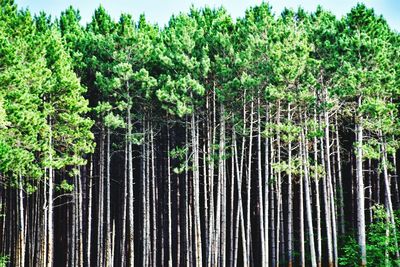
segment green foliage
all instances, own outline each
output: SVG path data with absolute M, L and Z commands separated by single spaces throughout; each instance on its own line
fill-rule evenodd
M 378 141 L 375 139 L 369 139 L 371 140 L 367 140 L 367 142 L 363 143 L 363 148 L 362 146 L 363 152 L 363 157 L 367 159 L 380 159 L 381 157 L 380 145 Z
M 397 251 L 396 241 L 398 238 L 398 233 L 394 234 L 394 230 L 400 226 L 400 218 L 397 213 L 395 218 L 396 228 L 391 223 L 386 209 L 380 205 L 373 206 L 374 222 L 367 226 L 367 262 L 368 266 L 380 266 L 384 267 L 391 266 L 398 266 L 399 262 L 396 259 L 396 249 Z M 345 244 L 342 249 L 342 255 L 340 258 L 340 265 L 345 266 L 359 266 L 359 248 L 357 242 L 353 236 L 348 236 Z
M 342 255 L 339 259 L 339 264 L 342 266 L 359 266 L 360 257 L 359 256 L 359 247 L 357 241 L 353 236 L 348 236 L 346 242 L 344 247 L 343 245 L 342 251 Z
M 186 165 L 184 164 L 179 164 L 178 166 L 173 168 L 173 172 L 176 174 L 180 174 L 184 172 L 186 168 Z
M 5 129 L 6 127 L 10 125 L 10 124 L 6 119 L 6 114 L 3 104 L 4 100 L 0 98 L 0 130 Z
M 143 133 L 132 133 L 131 135 L 127 137 L 132 143 L 136 145 L 140 145 L 143 144 L 144 140 L 144 138 L 145 138 Z
M 172 149 L 171 149 L 169 153 L 169 156 L 172 158 L 176 159 L 183 160 L 188 152 L 188 147 L 176 147 Z
M 93 121 L 86 116 L 88 110 L 88 101 L 83 98 L 85 91 L 72 68 L 72 61 L 64 45 L 64 41 L 55 26 L 47 15 L 43 13 L 33 19 L 28 12 L 18 12 L 13 4 L 1 2 L 0 15 L 1 19 L 0 36 L 0 143 L 0 172 L 10 178 L 9 182 L 15 186 L 17 177 L 23 177 L 25 191 L 29 194 L 35 192 L 37 179 L 44 178 L 46 168 L 51 167 L 59 169 L 69 166 L 84 164 L 83 155 L 92 151 L 93 147 L 93 135 L 90 130 Z
M 219 119 L 226 119 L 227 142 L 229 148 L 229 131 L 234 127 L 239 138 L 245 138 L 244 145 L 249 146 L 248 138 L 257 131 L 254 126 L 260 122 L 262 138 L 270 138 L 273 147 L 279 141 L 282 147 L 280 158 L 270 152 L 275 161 L 271 162 L 272 173 L 292 174 L 298 179 L 304 172 L 303 160 L 297 155 L 301 128 L 307 127 L 307 142 L 325 135 L 320 115 L 327 111 L 330 120 L 338 114 L 345 125 L 361 124 L 365 132 L 362 148 L 364 159 L 382 160 L 382 146 L 385 145 L 388 154 L 395 155 L 399 145 L 400 126 L 398 101 L 400 92 L 399 35 L 391 30 L 383 19 L 363 4 L 359 4 L 340 20 L 331 13 L 318 8 L 315 13 L 285 9 L 280 16 L 274 16 L 270 5 L 263 3 L 247 10 L 244 17 L 234 21 L 224 8 L 191 9 L 188 14 L 182 13 L 172 17 L 166 27 L 161 28 L 147 22 L 143 14 L 136 23 L 130 15 L 123 14 L 116 23 L 102 6 L 97 8 L 90 23 L 85 28 L 80 24 L 80 12 L 69 6 L 55 23 L 44 12 L 32 19 L 30 11 L 19 11 L 13 1 L 0 1 L 0 173 L 9 179 L 9 184 L 20 187 L 19 178 L 23 177 L 23 190 L 29 194 L 37 190 L 37 181 L 46 182 L 46 171 L 51 167 L 59 172 L 69 170 L 70 177 L 77 174 L 77 166 L 85 164 L 85 154 L 94 153 L 94 133 L 110 131 L 114 150 L 122 149 L 126 141 L 136 146 L 143 145 L 146 139 L 141 127 L 149 121 L 156 128 L 166 120 L 172 121 L 181 127 L 190 114 L 195 114 L 200 125 L 199 134 L 204 134 L 202 127 L 214 117 L 216 139 L 207 158 L 207 164 L 218 164 L 220 160 L 231 157 L 218 143 Z M 388 223 L 385 210 L 376 206 L 374 223 L 368 227 L 368 262 L 370 266 L 393 265 L 393 235 L 386 236 L 386 231 L 392 233 L 394 228 Z M 173 148 L 168 155 L 175 160 L 174 173 L 179 174 L 200 167 L 190 163 L 190 146 Z M 340 264 L 347 266 L 358 265 L 358 244 L 349 236 Z M 305 165 L 320 178 L 325 176 L 325 167 L 311 158 Z M 57 178 L 57 191 L 71 192 L 75 189 L 68 181 Z M 286 159 L 288 143 L 292 143 L 293 152 L 290 164 Z M 251 134 L 249 124 L 250 105 L 255 119 Z M 237 152 L 246 160 L 247 147 Z M 386 163 L 390 172 L 395 167 Z
M 106 127 L 109 127 L 113 129 L 121 128 L 125 128 L 125 123 L 123 119 L 120 115 L 115 115 L 112 113 L 110 113 L 105 116 L 104 121 Z
M 6 267 L 9 262 L 9 258 L 11 257 L 7 256 L 4 256 L 0 255 L 0 267 Z
M 57 190 L 59 191 L 68 192 L 72 192 L 74 190 L 74 186 L 73 184 L 69 184 L 64 178 L 64 181 L 63 179 L 59 185 L 57 185 Z

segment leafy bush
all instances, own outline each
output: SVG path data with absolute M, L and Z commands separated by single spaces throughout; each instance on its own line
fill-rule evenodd
M 400 220 L 399 216 L 395 214 L 396 227 L 392 225 L 384 207 L 380 205 L 373 206 L 374 216 L 374 222 L 367 227 L 366 238 L 367 236 L 367 265 L 377 267 L 399 266 L 400 261 L 396 259 L 396 250 L 398 250 L 398 246 L 396 244 L 396 237 L 398 240 L 398 234 L 394 235 L 394 230 L 398 229 Z M 342 255 L 339 259 L 339 264 L 343 266 L 359 266 L 360 259 L 359 254 L 359 247 L 356 239 L 352 235 L 348 237 L 346 242 L 342 249 Z
M 9 257 L 7 256 L 0 256 L 0 267 L 6 267 L 6 266 L 9 261 Z

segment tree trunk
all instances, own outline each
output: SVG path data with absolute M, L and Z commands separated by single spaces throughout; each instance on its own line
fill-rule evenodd
M 299 200 L 299 210 L 300 216 L 299 220 L 300 226 L 300 241 L 299 239 L 300 245 L 300 266 L 305 267 L 305 239 L 304 220 L 304 198 L 303 179 L 303 175 L 304 174 L 300 173 L 300 179 L 299 183 L 300 187 L 299 191 L 300 195 Z M 302 151 L 303 149 L 300 145 L 300 154 L 304 153 Z
M 106 232 L 105 251 L 106 249 L 105 258 L 105 266 L 110 266 L 112 261 L 111 256 L 111 220 L 110 222 L 111 216 L 111 206 L 110 201 L 111 203 L 110 194 L 110 178 L 111 158 L 111 154 L 110 147 L 111 149 L 110 138 L 110 129 L 111 128 L 107 127 L 107 141 L 106 150 L 107 148 L 106 157 L 106 201 Z
M 338 170 L 337 168 L 338 176 L 338 183 L 339 189 L 338 187 L 339 194 L 338 199 L 339 199 L 338 203 L 340 212 L 340 233 L 343 237 L 345 235 L 345 231 L 344 204 L 343 188 L 342 177 L 342 165 L 341 152 L 341 148 L 339 134 L 338 124 L 337 111 L 335 114 L 335 124 L 336 144 L 336 150 L 337 162 Z
M 251 236 L 250 238 L 251 230 L 251 176 L 252 155 L 253 135 L 254 113 L 254 103 L 252 98 L 251 101 L 250 106 L 251 104 L 250 113 L 250 121 L 249 134 L 250 132 L 249 141 L 248 164 L 247 168 L 246 177 L 246 183 L 247 195 L 246 193 L 247 201 L 246 200 L 247 205 L 246 212 L 247 212 L 246 216 L 247 222 L 246 229 L 247 251 L 247 265 L 251 266 L 250 265 L 250 256 L 252 248 L 251 245 Z
M 358 239 L 358 243 L 360 250 L 361 261 L 360 264 L 362 266 L 366 266 L 366 246 L 365 223 L 365 216 L 364 212 L 365 208 L 364 199 L 364 192 L 363 169 L 363 152 L 362 148 L 363 140 L 363 136 L 362 115 L 358 113 L 358 120 L 356 123 L 356 144 L 357 148 L 356 159 L 356 169 L 357 191 L 357 219 Z M 362 102 L 361 95 L 358 99 L 358 106 L 360 109 Z
M 382 145 L 381 144 L 382 151 L 382 160 L 383 166 L 384 182 L 386 195 L 387 209 L 388 216 L 390 220 L 391 224 L 393 228 L 393 236 L 395 244 L 396 250 L 396 257 L 397 261 L 400 258 L 398 246 L 397 233 L 395 219 L 393 208 L 391 190 L 388 172 L 388 163 L 386 147 L 386 141 L 383 136 L 381 129 L 380 132 L 381 141 Z
M 265 266 L 269 266 L 269 196 L 270 170 L 270 166 L 269 143 L 269 136 L 268 138 L 269 132 L 269 128 L 268 131 L 266 130 L 267 137 L 265 137 L 264 147 L 265 151 L 265 156 L 264 167 L 265 171 L 264 186 L 264 210 L 265 208 L 264 217 L 264 221 L 265 225 L 264 229 L 265 233 L 264 232 L 265 254 Z M 269 105 L 267 105 L 265 114 L 266 113 L 265 120 L 266 126 L 265 126 L 267 129 L 267 124 L 269 121 Z
M 47 245 L 48 237 L 47 239 L 48 233 L 48 211 L 47 184 L 48 183 L 44 182 L 43 191 L 43 219 L 41 230 L 41 254 L 40 258 L 41 266 L 47 267 Z
M 24 218 L 25 214 L 24 207 L 23 186 L 22 181 L 22 175 L 19 175 L 18 188 L 18 195 L 17 199 L 18 207 L 18 237 L 17 248 L 18 255 L 17 259 L 18 267 L 24 267 L 25 265 L 25 256 L 26 240 L 25 233 L 26 235 L 25 228 L 25 223 Z
M 53 265 L 53 258 L 54 238 L 53 207 L 53 190 L 54 184 L 53 186 L 54 180 L 53 174 L 52 159 L 53 140 L 52 131 L 52 120 L 50 117 L 49 122 L 49 127 L 50 131 L 49 136 L 49 180 L 48 184 L 49 186 L 48 190 L 49 194 L 48 203 L 48 230 L 47 228 L 48 234 L 48 241 L 47 262 L 47 267 L 52 267 Z
M 311 195 L 309 182 L 308 151 L 308 143 L 306 138 L 307 132 L 306 124 L 306 120 L 304 119 L 305 124 L 301 132 L 301 140 L 302 138 L 301 144 L 303 147 L 302 151 L 303 153 L 302 157 L 304 172 L 304 180 L 305 198 L 306 212 L 308 228 L 310 250 L 311 266 L 316 267 L 317 265 L 315 253 L 314 234 L 312 216 Z
M 99 168 L 99 179 L 98 183 L 99 183 L 98 189 L 99 187 L 98 196 L 98 217 L 97 219 L 98 225 L 97 234 L 98 232 L 97 243 L 97 262 L 99 266 L 103 266 L 103 225 L 104 203 L 103 199 L 104 195 L 104 157 L 105 159 L 104 152 L 104 127 L 102 124 L 100 134 L 100 143 L 99 147 L 100 151 Z
M 281 194 L 281 171 L 279 170 L 277 171 L 276 188 L 276 204 L 277 210 L 276 217 L 277 215 L 276 224 L 276 266 L 280 266 L 280 231 L 281 231 L 280 227 L 281 215 L 281 203 L 282 199 Z M 281 138 L 280 134 L 281 134 L 279 129 L 278 127 L 277 136 L 277 161 L 279 165 L 281 162 Z M 277 125 L 280 125 L 280 121 L 281 105 L 280 100 L 278 100 L 277 115 Z
M 220 111 L 220 145 L 219 149 L 220 149 L 219 153 L 220 159 L 219 158 L 220 163 L 220 167 L 221 193 L 221 230 L 220 257 L 219 262 L 220 266 L 226 266 L 226 217 L 227 219 L 226 210 L 227 203 L 226 200 L 226 172 L 225 139 L 225 113 L 224 106 L 221 102 Z
M 87 229 L 86 250 L 86 262 L 87 266 L 91 266 L 91 253 L 92 225 L 92 210 L 93 180 L 93 156 L 90 157 L 89 174 L 89 184 L 88 201 L 87 225 Z
M 258 179 L 259 209 L 259 222 L 260 226 L 261 254 L 261 260 L 262 266 L 266 266 L 265 244 L 264 221 L 264 209 L 263 204 L 264 206 L 263 195 L 263 188 L 262 186 L 263 182 L 262 173 L 261 138 L 261 129 L 260 100 L 260 96 L 258 96 L 257 109 L 257 120 L 258 118 L 257 124 L 258 128 L 257 141 L 257 161 L 258 175 Z
M 211 267 L 214 262 L 213 260 L 215 251 L 213 250 L 214 242 L 214 232 L 215 224 L 214 226 L 215 221 L 214 212 L 214 171 L 213 150 L 213 146 L 215 142 L 215 120 L 216 122 L 215 115 L 215 93 L 213 90 L 213 106 L 214 112 L 212 112 L 212 117 L 211 119 L 208 96 L 206 99 L 207 119 L 207 150 L 208 172 L 208 177 L 209 181 L 208 183 L 209 189 L 208 187 L 209 205 L 209 213 L 208 217 L 209 224 L 208 228 L 209 230 L 208 234 L 207 255 L 207 266 Z
M 190 214 L 189 200 L 190 196 L 189 187 L 188 164 L 188 151 L 186 148 L 185 155 L 185 189 L 183 202 L 184 204 L 184 219 L 185 223 L 184 244 L 186 256 L 186 261 L 185 266 L 192 266 L 191 250 L 190 235 L 190 233 L 191 235 L 189 221 L 190 223 L 190 218 L 189 214 Z M 187 146 L 189 142 L 188 141 L 188 135 L 189 135 L 187 127 L 185 127 L 185 145 Z M 185 121 L 185 125 L 187 125 L 188 121 L 186 117 Z
M 200 208 L 200 196 L 199 189 L 200 185 L 199 176 L 199 156 L 198 147 L 197 128 L 197 124 L 194 112 L 192 114 L 191 118 L 192 138 L 193 160 L 193 187 L 194 193 L 193 191 L 194 216 L 195 238 L 195 246 L 196 266 L 202 266 L 202 255 L 201 234 Z
M 235 206 L 234 202 L 235 198 L 235 177 L 236 179 L 235 172 L 235 157 L 233 149 L 233 143 L 234 135 L 233 137 L 233 132 L 232 130 L 231 141 L 232 139 L 231 156 L 231 168 L 230 195 L 230 241 L 230 251 L 229 255 L 230 257 L 229 262 L 229 266 L 232 267 L 234 266 L 235 244 L 234 239 L 235 241 L 235 222 L 234 218 L 235 210 Z M 234 122 L 232 124 L 234 128 Z
M 330 205 L 330 215 L 331 229 L 333 245 L 333 262 L 334 266 L 338 266 L 337 243 L 336 218 L 336 209 L 334 203 L 335 199 L 333 191 L 332 179 L 331 162 L 330 143 L 329 116 L 327 108 L 325 106 L 324 111 L 324 126 L 325 148 L 326 175 L 327 181 L 326 180 L 327 188 L 327 192 L 329 195 L 328 201 L 328 205 Z M 324 86 L 324 99 L 327 104 L 328 101 L 328 93 L 327 88 L 328 87 Z
M 270 178 L 271 184 L 270 182 L 271 190 L 270 195 L 271 217 L 270 223 L 271 225 L 271 266 L 274 267 L 276 266 L 276 244 L 275 217 L 275 211 L 276 203 L 275 198 L 276 192 L 274 179 L 275 171 L 273 167 L 272 166 L 271 169 L 270 174 Z M 275 162 L 275 153 L 273 137 L 271 137 L 270 140 L 271 162 L 271 166 L 276 163 Z
M 155 167 L 155 158 L 154 137 L 154 132 L 153 125 L 151 122 L 150 126 L 150 130 L 151 160 L 151 176 L 152 208 L 152 250 L 151 252 L 153 257 L 152 258 L 152 264 L 153 266 L 157 266 L 157 220 L 156 213 L 157 215 L 156 205 L 158 201 L 157 192 L 156 182 Z M 172 257 L 169 258 L 172 260 Z
M 238 196 L 237 208 L 235 228 L 235 243 L 234 248 L 235 246 L 234 259 L 234 267 L 238 266 L 237 265 L 238 251 L 238 245 L 239 225 L 241 229 L 242 244 L 243 250 L 243 266 L 247 266 L 247 245 L 245 231 L 245 225 L 243 216 L 244 216 L 243 210 L 242 191 L 241 187 L 242 183 L 242 176 L 241 169 L 239 165 L 238 154 L 236 139 L 236 132 L 234 126 L 232 130 L 233 132 L 233 138 L 232 143 L 233 141 L 234 154 L 236 170 L 237 175 L 236 176 L 237 180 Z
M 78 211 L 77 209 L 78 215 L 77 221 L 78 225 L 78 232 L 79 252 L 79 266 L 84 266 L 84 260 L 83 255 L 84 251 L 83 244 L 83 192 L 82 188 L 81 171 L 80 166 L 78 166 L 77 182 L 78 192 L 78 199 L 77 197 L 78 203 Z
M 134 266 L 134 218 L 133 203 L 134 199 L 133 184 L 133 170 L 132 147 L 132 142 L 131 138 L 132 134 L 131 113 L 130 106 L 128 106 L 127 111 L 127 136 L 126 140 L 127 144 L 128 162 L 128 186 L 128 223 L 129 235 L 128 233 L 129 251 L 128 266 Z
M 167 197 L 168 227 L 168 267 L 172 267 L 172 219 L 171 214 L 172 216 L 171 201 L 171 169 L 170 148 L 170 141 L 169 126 L 167 122 Z M 177 260 L 179 266 L 179 254 Z M 178 240 L 179 238 L 179 233 L 178 235 Z M 179 228 L 179 223 L 178 226 Z
M 332 235 L 332 231 L 330 203 L 330 196 L 328 186 L 326 166 L 325 155 L 326 151 L 325 147 L 326 143 L 325 144 L 322 137 L 320 137 L 320 154 L 322 166 L 325 171 L 325 175 L 322 179 L 322 185 L 323 191 L 322 191 L 324 203 L 325 215 L 326 236 L 327 240 L 328 264 L 329 267 L 333 267 L 333 258 Z M 319 116 L 319 127 L 321 127 L 321 116 Z
M 320 195 L 320 189 L 318 171 L 318 140 L 315 134 L 313 139 L 314 161 L 314 172 L 315 194 L 315 199 L 317 222 L 317 263 L 318 267 L 322 267 L 322 246 L 321 225 L 321 216 Z M 314 131 L 317 131 L 317 118 L 316 109 L 314 109 L 314 122 L 315 126 Z
M 290 139 L 288 142 L 288 226 L 287 224 L 288 232 L 288 245 L 287 243 L 288 249 L 288 266 L 291 267 L 293 266 L 293 196 L 292 175 L 292 143 Z M 290 123 L 292 119 L 291 116 L 291 106 L 289 102 L 288 107 L 288 120 Z

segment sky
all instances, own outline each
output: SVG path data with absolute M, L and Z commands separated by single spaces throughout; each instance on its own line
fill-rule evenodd
M 148 21 L 153 23 L 157 23 L 161 26 L 165 25 L 168 21 L 172 14 L 177 14 L 180 12 L 187 12 L 192 4 L 196 7 L 202 7 L 206 6 L 213 7 L 217 7 L 224 6 L 234 18 L 242 17 L 247 8 L 261 3 L 262 0 L 193 0 L 108 0 L 14 0 L 20 8 L 29 8 L 34 14 L 43 11 L 50 15 L 54 18 L 59 16 L 61 12 L 71 5 L 75 8 L 79 9 L 82 19 L 82 23 L 85 24 L 90 21 L 94 11 L 99 5 L 103 6 L 116 21 L 122 12 L 132 14 L 134 18 L 138 18 L 140 14 L 144 13 Z M 373 7 L 377 14 L 382 14 L 392 28 L 400 32 L 400 1 L 398 0 L 333 0 L 271 0 L 269 1 L 275 14 L 280 14 L 284 7 L 295 8 L 300 6 L 309 11 L 314 11 L 319 3 L 323 8 L 331 11 L 338 17 L 345 15 L 354 6 L 359 2 L 363 2 L 369 7 Z

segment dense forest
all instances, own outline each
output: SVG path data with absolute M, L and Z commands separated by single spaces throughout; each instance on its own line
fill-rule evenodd
M 224 8 L 192 8 L 186 13 L 174 14 L 166 26 L 150 24 L 143 15 L 135 19 L 125 13 L 115 22 L 101 5 L 86 26 L 81 23 L 79 11 L 70 6 L 55 19 L 44 13 L 33 15 L 26 9 L 19 9 L 13 0 L 0 0 L 0 265 L 9 266 L 309 266 L 398 266 L 400 262 L 398 233 L 400 228 L 399 157 L 400 35 L 390 28 L 384 18 L 360 3 L 341 19 L 320 7 L 314 12 L 287 9 L 276 16 L 267 2 L 250 8 L 235 21 Z

